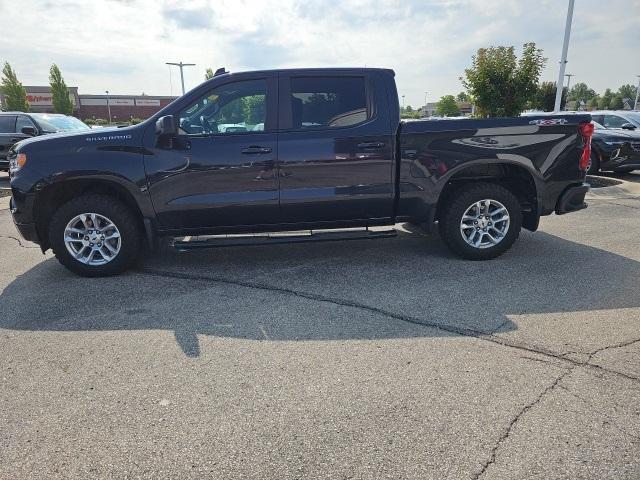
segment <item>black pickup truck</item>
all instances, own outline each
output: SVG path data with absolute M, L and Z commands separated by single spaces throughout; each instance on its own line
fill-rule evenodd
M 418 223 L 428 230 L 436 225 L 450 250 L 467 259 L 480 260 L 494 258 L 507 250 L 518 237 L 521 227 L 536 231 L 541 215 L 561 214 L 585 208 L 585 172 L 589 163 L 592 126 L 589 115 L 401 122 L 393 70 L 352 68 L 348 69 L 301 69 L 230 73 L 219 70 L 215 77 L 179 98 L 145 122 L 132 127 L 34 138 L 18 142 L 10 152 L 12 197 L 10 206 L 15 224 L 25 239 L 38 243 L 44 252 L 50 247 L 61 263 L 81 276 L 113 275 L 130 267 L 143 249 L 156 249 L 162 237 L 180 238 L 180 248 L 189 248 L 189 236 L 199 236 L 194 246 L 207 246 L 201 237 L 232 233 L 273 232 L 392 225 L 399 222 Z

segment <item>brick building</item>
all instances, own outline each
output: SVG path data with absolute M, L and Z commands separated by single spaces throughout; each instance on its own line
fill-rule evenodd
M 154 114 L 162 108 L 172 102 L 177 97 L 169 96 L 133 95 L 79 95 L 79 102 L 80 106 L 77 116 L 81 119 L 95 119 L 99 118 L 108 120 L 110 111 L 112 121 L 127 120 L 134 118 L 146 119 Z
M 84 95 L 78 93 L 78 87 L 69 87 L 69 95 L 73 105 L 73 115 L 81 119 L 109 119 L 109 109 L 112 121 L 125 120 L 132 118 L 147 119 L 176 98 L 171 96 L 131 95 Z M 54 113 L 51 90 L 49 86 L 25 86 L 28 101 L 31 112 L 42 113 Z M 0 102 L 4 101 L 0 93 Z

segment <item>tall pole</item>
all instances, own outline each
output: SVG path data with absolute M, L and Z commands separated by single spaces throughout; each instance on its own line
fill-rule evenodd
M 107 89 L 105 92 L 107 97 L 106 99 L 107 103 L 108 115 L 108 120 L 110 124 L 111 122 L 111 116 L 110 107 L 109 96 L 109 92 Z
M 571 77 L 576 75 L 572 74 L 565 74 L 565 75 L 567 78 L 567 96 L 568 96 L 570 88 L 570 85 Z M 565 102 L 565 110 L 568 110 L 568 102 Z
M 560 108 L 564 79 L 570 35 L 573 12 L 575 0 L 569 0 L 563 45 L 560 63 L 560 67 L 558 79 L 556 86 L 557 88 L 554 108 L 554 112 L 559 112 Z
M 638 109 L 638 102 L 640 91 L 640 75 L 636 75 L 638 78 L 638 85 L 636 89 L 636 94 L 633 109 Z
M 404 111 L 405 105 L 405 95 L 402 95 L 402 108 Z
M 189 63 L 184 63 L 181 61 L 178 63 L 170 62 L 166 62 L 167 65 L 171 65 L 178 66 L 180 69 L 181 80 L 182 92 L 183 96 L 185 93 L 185 87 L 184 82 L 183 67 L 188 66 L 194 66 L 197 64 Z

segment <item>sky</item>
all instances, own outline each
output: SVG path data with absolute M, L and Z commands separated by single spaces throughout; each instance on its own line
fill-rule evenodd
M 501 45 L 515 46 L 518 53 L 525 42 L 535 41 L 548 59 L 540 80 L 557 80 L 568 0 L 378 0 L 181 0 L 22 0 L 16 9 L 16 0 L 0 0 L 0 62 L 9 61 L 24 85 L 47 85 L 50 64 L 57 63 L 68 85 L 78 87 L 81 94 L 99 94 L 107 90 L 114 94 L 178 95 L 180 91 L 179 70 L 164 63 L 181 61 L 197 64 L 184 70 L 187 91 L 203 81 L 206 68 L 225 67 L 231 71 L 295 67 L 382 67 L 395 69 L 398 88 L 407 105 L 420 106 L 426 100 L 437 101 L 442 95 L 455 94 L 463 90 L 460 79 L 478 48 Z M 567 68 L 572 84 L 583 81 L 600 93 L 607 87 L 617 89 L 621 84 L 636 83 L 640 72 L 640 0 L 576 0 Z

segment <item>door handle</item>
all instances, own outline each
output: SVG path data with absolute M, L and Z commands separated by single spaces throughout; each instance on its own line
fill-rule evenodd
M 264 154 L 271 153 L 272 149 L 269 147 L 254 146 L 250 146 L 241 150 L 241 153 L 246 154 Z
M 385 146 L 385 142 L 365 142 L 357 144 L 358 149 L 359 148 L 373 148 L 377 149 L 382 148 Z

